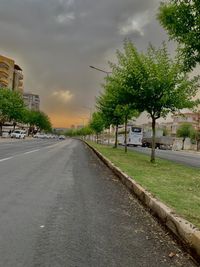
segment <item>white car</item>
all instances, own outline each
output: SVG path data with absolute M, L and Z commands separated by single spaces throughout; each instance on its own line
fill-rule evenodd
M 26 135 L 26 132 L 22 130 L 16 130 L 11 133 L 11 138 L 24 139 L 25 139 Z

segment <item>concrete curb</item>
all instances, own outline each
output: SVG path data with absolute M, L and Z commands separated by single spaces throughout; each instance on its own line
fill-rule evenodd
M 140 201 L 151 210 L 152 214 L 161 220 L 161 221 L 182 243 L 190 252 L 199 263 L 200 260 L 200 230 L 192 224 L 186 220 L 176 215 L 174 211 L 161 202 L 155 198 L 146 190 L 137 183 L 134 179 L 130 177 L 125 173 L 123 172 L 117 167 L 109 160 L 93 147 L 84 141 L 91 150 L 94 151 L 97 156 L 118 176 L 121 181 L 131 192 L 135 194 Z

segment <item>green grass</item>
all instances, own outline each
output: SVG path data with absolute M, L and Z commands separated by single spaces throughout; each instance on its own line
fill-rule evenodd
M 142 186 L 150 192 L 157 198 L 173 209 L 179 215 L 191 222 L 200 229 L 200 169 L 188 167 L 165 160 L 157 159 L 155 164 L 150 163 L 150 157 L 141 153 L 133 151 L 129 151 L 126 155 L 122 149 L 114 149 L 108 146 L 98 145 L 90 142 L 90 144 L 96 148 L 122 170 L 130 176 Z

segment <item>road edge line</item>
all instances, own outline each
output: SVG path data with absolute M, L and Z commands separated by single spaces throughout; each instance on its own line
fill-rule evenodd
M 188 250 L 194 258 L 198 261 L 200 260 L 200 230 L 188 221 L 179 216 L 177 216 L 173 210 L 157 199 L 134 180 L 134 178 L 129 176 L 125 173 L 119 168 L 114 165 L 113 163 L 100 153 L 97 149 L 93 147 L 85 141 L 81 140 L 103 161 L 108 168 L 112 170 L 112 171 L 120 180 L 130 191 L 132 193 L 147 207 L 151 210 L 151 213 L 161 221 L 178 239 Z

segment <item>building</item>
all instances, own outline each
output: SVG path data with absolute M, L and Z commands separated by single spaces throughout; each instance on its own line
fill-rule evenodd
M 39 111 L 40 109 L 40 99 L 39 95 L 34 94 L 30 93 L 24 93 L 23 96 L 24 102 L 28 109 L 36 111 Z
M 16 65 L 14 60 L 0 55 L 0 88 L 7 88 L 11 90 L 18 91 L 22 93 L 23 93 L 23 78 L 22 69 L 17 65 Z
M 18 91 L 22 93 L 23 93 L 23 77 L 22 70 L 19 66 L 15 64 L 14 66 L 13 81 L 13 89 L 14 91 Z
M 187 112 L 180 114 L 176 114 L 172 116 L 173 120 L 172 129 L 172 134 L 176 134 L 178 128 L 184 123 L 190 123 L 196 130 L 200 130 L 200 113 L 198 112 Z
M 8 88 L 12 90 L 13 88 L 13 83 L 14 65 L 14 60 L 8 58 L 0 55 L 0 87 L 3 88 Z

